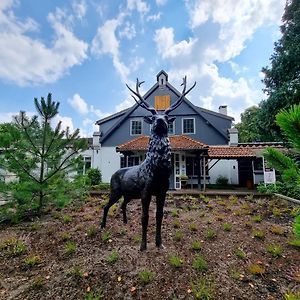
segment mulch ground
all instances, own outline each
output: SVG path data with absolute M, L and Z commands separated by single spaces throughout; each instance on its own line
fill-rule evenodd
M 99 225 L 107 195 L 97 198 L 90 198 L 84 203 L 71 206 L 62 210 L 53 210 L 39 219 L 14 225 L 5 225 L 0 232 L 0 299 L 7 299 L 175 299 L 284 299 L 286 293 L 300 294 L 300 249 L 289 245 L 288 241 L 295 239 L 292 230 L 292 225 L 297 206 L 269 199 L 248 197 L 240 198 L 235 196 L 227 197 L 174 196 L 170 195 L 166 203 L 162 234 L 165 249 L 160 250 L 155 248 L 155 201 L 151 202 L 148 232 L 148 249 L 140 253 L 141 226 L 140 222 L 141 206 L 139 200 L 134 200 L 127 206 L 128 224 L 123 225 L 121 212 L 118 206 L 111 209 L 106 229 L 101 231 Z M 179 266 L 174 266 L 170 261 L 171 256 L 176 256 Z M 194 250 L 196 242 L 201 246 L 201 250 Z

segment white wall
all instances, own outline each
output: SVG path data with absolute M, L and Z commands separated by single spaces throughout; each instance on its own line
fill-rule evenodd
M 110 182 L 110 179 L 114 172 L 116 172 L 119 168 L 120 170 L 120 154 L 116 152 L 116 148 L 114 147 L 102 147 L 99 151 L 100 158 L 96 158 L 100 160 L 100 168 L 102 175 L 102 181 L 105 182 Z
M 231 184 L 238 184 L 238 164 L 237 160 L 220 160 L 209 170 L 209 174 L 210 178 L 209 183 L 214 184 L 215 184 L 218 177 L 221 176 L 228 178 L 228 183 Z M 209 163 L 209 167 L 213 165 L 216 161 L 217 160 L 213 160 Z

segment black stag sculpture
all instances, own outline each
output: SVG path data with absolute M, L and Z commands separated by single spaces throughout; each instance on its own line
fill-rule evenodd
M 191 88 L 186 91 L 186 77 L 183 78 L 183 91 L 178 100 L 171 106 L 159 115 L 156 110 L 148 104 L 140 94 L 139 89 L 142 83 L 137 79 L 135 91 L 126 85 L 133 94 L 132 96 L 139 105 L 150 112 L 153 116 L 147 116 L 143 119 L 148 123 L 152 124 L 152 129 L 146 158 L 143 163 L 137 166 L 121 168 L 112 175 L 110 185 L 110 196 L 108 204 L 104 207 L 103 220 L 102 218 L 101 228 L 105 228 L 108 211 L 110 207 L 114 204 L 123 196 L 124 200 L 122 204 L 123 220 L 127 224 L 126 207 L 127 203 L 132 199 L 141 199 L 142 203 L 142 240 L 140 250 L 142 251 L 147 248 L 147 232 L 149 213 L 149 208 L 152 195 L 156 196 L 156 246 L 162 248 L 161 231 L 161 227 L 163 216 L 163 210 L 165 201 L 166 193 L 169 187 L 169 179 L 171 172 L 171 155 L 170 144 L 168 136 L 168 124 L 174 121 L 176 117 L 170 117 L 169 113 L 178 107 L 182 102 L 184 97 L 196 86 L 196 81 Z

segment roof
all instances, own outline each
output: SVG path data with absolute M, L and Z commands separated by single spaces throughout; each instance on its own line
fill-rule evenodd
M 255 157 L 255 153 L 248 147 L 228 146 L 210 146 L 208 152 L 209 159 L 210 158 L 214 158 L 219 159 L 224 158 L 222 159 L 239 158 L 250 158 Z
M 267 149 L 269 147 L 275 148 L 281 151 L 286 152 L 289 150 L 285 147 L 283 142 L 253 142 L 251 143 L 240 143 L 239 142 L 238 147 L 243 148 L 247 148 L 253 152 L 256 156 L 262 156 L 263 151 Z
M 208 145 L 205 144 L 183 135 L 175 135 L 169 137 L 170 141 L 170 146 L 173 151 L 184 150 L 201 150 L 208 149 Z M 136 151 L 147 151 L 148 147 L 149 140 L 149 136 L 141 136 L 137 138 L 136 138 L 118 146 L 116 147 L 117 152 Z
M 105 133 L 101 139 L 102 143 L 114 132 L 116 128 L 120 126 L 130 115 L 130 114 L 134 112 L 138 105 L 136 102 L 133 106 L 122 111 L 97 121 L 96 124 L 98 125 L 121 115 L 121 119 L 115 124 Z M 204 119 L 205 119 L 207 123 L 212 125 L 215 130 L 224 137 L 227 138 L 227 133 L 222 130 L 215 124 L 211 122 L 204 116 L 203 112 L 209 113 L 221 117 L 225 119 L 234 120 L 234 118 L 215 112 L 196 106 L 189 101 L 185 96 L 183 100 L 198 114 Z M 156 82 L 146 93 L 143 97 L 145 100 L 159 87 L 158 82 Z M 179 96 L 182 94 L 178 90 L 167 81 L 166 86 L 171 90 L 177 95 Z M 162 73 L 168 75 L 163 69 L 157 74 L 158 76 Z

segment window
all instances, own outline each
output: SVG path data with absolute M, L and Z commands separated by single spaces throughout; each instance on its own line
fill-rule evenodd
M 142 121 L 140 120 L 131 120 L 131 124 L 130 129 L 131 135 L 138 135 L 142 134 Z
M 170 107 L 170 95 L 163 95 L 159 96 L 155 96 L 155 108 L 157 111 L 161 110 L 165 110 Z
M 120 164 L 121 168 L 127 167 L 126 166 L 126 158 L 127 160 L 127 166 L 129 167 L 137 165 L 141 164 L 140 163 L 140 157 L 138 156 L 130 156 L 126 157 L 122 156 L 120 158 Z
M 193 118 L 185 118 L 183 119 L 182 128 L 182 132 L 185 134 L 194 134 L 195 132 L 195 119 Z
M 91 158 L 90 156 L 87 156 L 83 157 L 83 174 L 86 174 L 87 172 L 91 167 Z
M 173 123 L 176 121 L 173 121 L 173 122 L 168 124 L 168 134 L 172 135 L 175 134 L 175 129 L 174 131 L 175 127 L 175 123 Z

